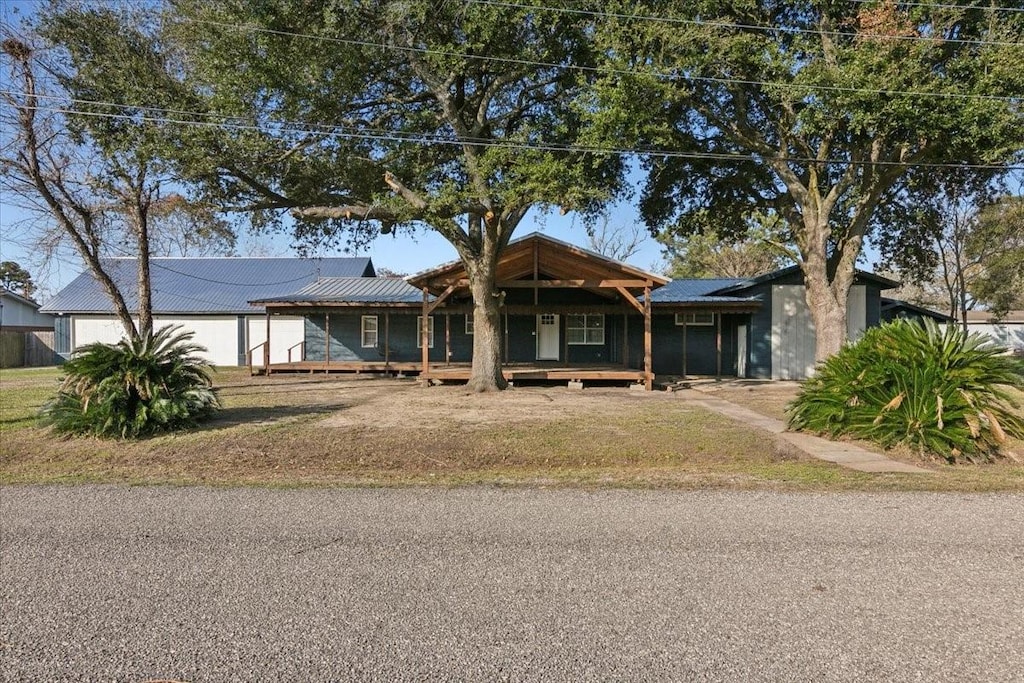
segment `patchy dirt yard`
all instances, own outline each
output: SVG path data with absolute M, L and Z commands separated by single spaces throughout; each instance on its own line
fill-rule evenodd
M 518 387 L 496 394 L 472 394 L 459 385 L 424 388 L 415 380 L 365 376 L 281 375 L 254 378 L 235 368 L 218 371 L 216 381 L 224 407 L 216 418 L 193 431 L 132 442 L 58 438 L 33 419 L 56 385 L 57 372 L 5 371 L 0 376 L 0 482 L 94 481 L 231 485 L 448 485 L 481 484 L 510 485 L 773 488 L 782 489 L 924 489 L 993 490 L 1024 488 L 1024 467 L 1017 473 L 976 468 L 967 478 L 950 472 L 934 477 L 862 474 L 809 458 L 775 437 L 700 409 L 672 392 L 639 392 L 617 387 L 571 390 L 563 386 Z M 787 391 L 774 387 L 757 391 L 721 384 L 721 396 L 778 418 Z

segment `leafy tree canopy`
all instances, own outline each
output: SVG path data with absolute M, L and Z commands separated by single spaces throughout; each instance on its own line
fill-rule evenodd
M 6 289 L 31 299 L 34 293 L 36 288 L 30 273 L 16 262 L 12 261 L 4 261 L 0 263 L 0 283 Z
M 674 278 L 752 277 L 765 274 L 791 264 L 790 247 L 780 242 L 781 222 L 761 215 L 757 226 L 752 226 L 743 238 L 719 236 L 713 229 L 691 234 L 664 232 L 657 237 L 663 245 L 667 263 L 667 274 Z
M 686 234 L 712 229 L 725 238 L 746 232 L 746 218 L 753 210 L 776 214 L 787 223 L 807 285 L 807 296 L 817 331 L 819 360 L 838 350 L 845 335 L 845 303 L 863 241 L 871 226 L 889 232 L 903 227 L 874 221 L 878 204 L 902 190 L 906 170 L 930 164 L 999 165 L 1023 159 L 1024 122 L 1019 105 L 1024 85 L 1024 14 L 999 12 L 986 3 L 893 3 L 739 0 L 730 2 L 658 2 L 623 8 L 623 15 L 663 17 L 620 19 L 603 24 L 599 35 L 616 68 L 602 79 L 597 123 L 609 138 L 626 138 L 668 154 L 651 153 L 645 162 L 650 175 L 642 195 L 641 212 L 651 228 Z
M 918 303 L 937 305 L 965 324 L 966 312 L 979 306 L 991 309 L 998 315 L 1015 306 L 1024 292 L 1024 211 L 1021 198 L 1001 194 L 1002 186 L 990 171 L 915 169 L 908 174 L 906 191 L 879 206 L 877 215 L 880 222 L 903 226 L 900 231 L 879 231 L 876 240 L 882 256 L 881 265 L 920 293 Z
M 184 81 L 202 99 L 203 123 L 180 144 L 179 161 L 190 177 L 202 179 L 208 196 L 226 207 L 252 211 L 260 224 L 280 227 L 284 215 L 292 216 L 297 242 L 308 245 L 345 240 L 359 245 L 381 232 L 426 228 L 439 232 L 454 246 L 467 268 L 476 309 L 473 388 L 503 387 L 494 276 L 497 257 L 528 210 L 538 206 L 592 212 L 619 190 L 623 167 L 620 155 L 596 155 L 572 150 L 584 122 L 576 102 L 586 85 L 579 69 L 596 64 L 590 23 L 582 16 L 518 4 L 452 3 L 421 0 L 317 3 L 174 0 L 165 20 L 180 50 Z

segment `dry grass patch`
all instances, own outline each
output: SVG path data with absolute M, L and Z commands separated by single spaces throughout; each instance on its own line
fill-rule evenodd
M 714 487 L 802 490 L 983 490 L 1024 489 L 1024 468 L 993 477 L 991 468 L 945 468 L 941 477 L 863 474 L 809 458 L 777 438 L 706 411 L 669 392 L 644 393 L 620 389 L 517 388 L 498 394 L 470 394 L 461 386 L 423 388 L 415 381 L 356 376 L 294 375 L 250 378 L 244 370 L 229 368 L 214 375 L 225 409 L 200 429 L 131 442 L 76 438 L 64 439 L 34 425 L 31 417 L 56 385 L 57 371 L 23 375 L 0 374 L 0 394 L 6 419 L 0 453 L 0 482 L 118 482 L 232 485 L 523 485 L 705 488 Z M 719 395 L 775 417 L 792 395 L 784 388 L 721 386 Z
M 414 381 L 363 377 L 279 376 L 255 379 L 233 369 L 215 375 L 225 410 L 198 430 L 132 442 L 55 438 L 49 431 L 21 421 L 5 441 L 1 463 L 3 481 L 105 481 L 293 485 L 465 483 L 644 486 L 805 486 L 819 478 L 830 480 L 833 467 L 798 454 L 788 445 L 687 404 L 668 393 L 646 394 L 620 389 L 517 388 L 500 394 L 470 394 L 461 386 L 424 388 Z M 27 383 L 3 391 L 5 400 L 16 403 L 37 387 Z

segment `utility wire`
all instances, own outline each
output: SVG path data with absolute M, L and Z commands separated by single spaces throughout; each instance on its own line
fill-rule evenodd
M 802 84 L 789 82 L 704 76 L 673 72 L 645 72 L 636 70 L 538 61 L 518 58 L 483 55 L 468 55 L 458 52 L 419 47 L 401 46 L 380 42 L 307 34 L 249 25 L 186 18 L 182 21 L 229 29 L 285 37 L 302 38 L 331 43 L 427 55 L 550 69 L 573 70 L 588 73 L 619 75 L 642 75 L 666 79 L 734 85 L 762 86 L 812 91 L 839 92 L 858 94 L 898 95 L 973 100 L 971 99 L 1016 102 L 1022 98 L 1015 96 L 980 95 L 969 93 L 951 93 L 927 91 L 912 91 L 893 89 L 878 89 L 823 85 L 810 83 Z M 1022 43 L 1013 43 L 1019 46 L 1024 47 Z
M 427 55 L 476 60 L 491 63 L 500 63 L 549 69 L 572 70 L 587 73 L 634 76 L 648 76 L 668 80 L 679 80 L 729 85 L 759 86 L 804 91 L 815 91 L 894 96 L 932 97 L 950 100 L 1019 102 L 1020 96 L 987 95 L 971 93 L 862 88 L 857 87 L 706 76 L 674 72 L 648 72 L 632 69 L 547 62 L 519 58 L 484 55 L 468 55 L 458 52 L 419 47 L 401 46 L 380 42 L 307 34 L 260 27 L 197 19 L 179 18 L 181 21 L 283 37 L 302 38 L 325 42 Z M 488 2 L 493 0 L 474 0 L 480 2 Z M 1013 43 L 1023 47 L 1024 43 Z
M 708 159 L 722 161 L 757 161 L 766 157 L 760 154 L 693 152 L 685 152 L 670 150 L 591 147 L 548 143 L 530 143 L 475 139 L 467 140 L 399 131 L 358 131 L 328 130 L 314 131 L 295 123 L 273 122 L 273 126 L 262 127 L 257 125 L 225 122 L 199 121 L 144 115 L 133 115 L 84 111 L 71 108 L 36 106 L 35 110 L 70 115 L 150 123 L 195 126 L 237 131 L 253 131 L 265 134 L 282 133 L 330 138 L 453 146 L 473 145 L 478 147 L 530 151 L 564 152 L 581 154 L 631 156 L 695 159 Z M 1024 166 L 1014 166 L 999 164 L 961 164 L 946 162 L 917 162 L 909 164 L 900 161 L 835 159 L 820 159 L 808 157 L 784 157 L 777 160 L 789 163 L 809 163 L 834 165 L 887 166 L 1004 170 L 1009 171 L 1024 170 Z

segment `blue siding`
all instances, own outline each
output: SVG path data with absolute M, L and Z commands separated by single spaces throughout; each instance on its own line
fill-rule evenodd
M 772 350 L 771 346 L 772 322 L 772 283 L 760 284 L 747 294 L 761 300 L 761 307 L 750 316 L 747 375 L 751 378 L 770 379 L 772 375 Z
M 365 348 L 361 344 L 361 314 L 330 314 L 330 361 L 383 361 L 385 340 L 389 349 L 388 360 L 393 361 L 421 361 L 421 349 L 417 348 L 418 333 L 415 314 L 391 314 L 387 325 L 388 331 L 385 335 L 385 314 L 377 314 L 378 324 L 378 346 Z M 323 361 L 326 356 L 326 316 L 322 314 L 312 314 L 305 317 L 305 359 L 312 361 Z M 434 345 L 429 352 L 429 359 L 434 362 L 444 361 L 444 316 L 434 315 Z
M 506 360 L 510 362 L 531 362 L 536 360 L 536 317 L 532 315 L 507 315 L 508 324 L 505 331 L 508 353 Z
M 54 320 L 55 342 L 55 354 L 61 359 L 66 360 L 70 355 L 72 351 L 71 328 L 71 324 L 72 320 L 71 316 L 55 316 Z
M 684 373 L 688 375 L 714 375 L 718 374 L 717 325 L 675 325 L 675 314 L 655 314 L 652 319 L 652 361 L 654 374 L 667 375 L 680 375 Z M 723 376 L 735 376 L 737 369 L 737 326 L 749 320 L 749 315 L 722 315 L 722 357 L 721 372 Z M 632 367 L 643 367 L 643 319 L 639 316 L 631 316 L 629 321 L 630 331 L 630 362 Z M 684 329 L 686 357 L 684 366 Z
M 877 285 L 869 284 L 866 287 L 866 327 L 878 326 L 881 321 L 881 290 Z

